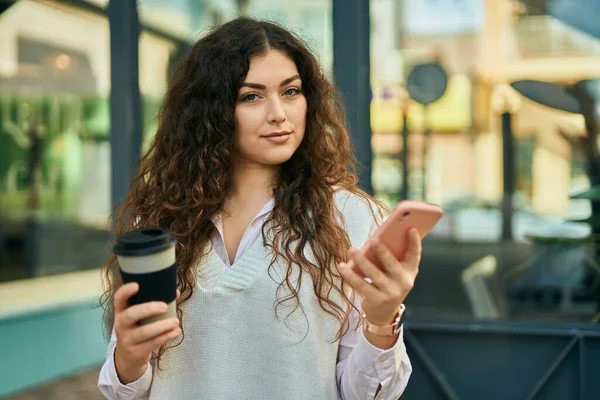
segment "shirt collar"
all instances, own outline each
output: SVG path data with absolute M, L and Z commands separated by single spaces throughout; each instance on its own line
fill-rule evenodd
M 261 218 L 266 219 L 267 215 L 273 210 L 274 206 L 274 199 L 271 199 L 262 207 L 255 217 L 252 222 L 253 222 L 257 219 Z M 222 220 L 222 213 L 219 213 L 213 217 L 212 220 L 213 224 L 218 227 L 221 226 Z

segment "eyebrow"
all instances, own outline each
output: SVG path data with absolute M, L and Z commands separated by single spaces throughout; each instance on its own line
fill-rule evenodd
M 256 89 L 262 89 L 262 90 L 266 89 L 266 86 L 261 84 L 246 82 L 245 82 L 241 84 L 241 87 L 248 87 Z M 297 74 L 293 76 L 284 80 L 280 83 L 280 87 L 288 84 L 297 79 L 300 79 L 300 76 Z

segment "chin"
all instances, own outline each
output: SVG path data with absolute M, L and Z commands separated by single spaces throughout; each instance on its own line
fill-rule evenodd
M 278 149 L 271 151 L 263 153 L 261 158 L 263 162 L 261 163 L 268 165 L 280 165 L 290 160 L 294 153 L 296 149 Z
M 291 159 L 293 153 L 292 154 L 268 157 L 267 156 L 264 160 L 264 164 L 274 166 L 283 164 Z

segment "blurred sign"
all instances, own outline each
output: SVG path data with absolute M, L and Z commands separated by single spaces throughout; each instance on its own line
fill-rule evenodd
M 448 76 L 444 69 L 439 62 L 433 62 L 414 66 L 407 78 L 406 87 L 412 99 L 423 105 L 428 105 L 440 99 L 447 89 Z
M 429 106 L 428 118 L 431 129 L 437 132 L 460 132 L 465 130 L 470 126 L 472 118 L 472 107 L 471 103 L 472 89 L 470 77 L 463 74 L 456 74 L 449 76 L 447 90 L 441 98 Z M 394 96 L 390 99 L 384 99 L 380 89 L 374 91 L 374 95 L 371 107 L 371 125 L 373 133 L 396 133 L 400 131 L 403 125 L 401 109 L 405 104 L 406 93 L 403 89 L 390 86 Z M 423 106 L 415 102 L 408 110 L 408 118 L 411 128 L 417 131 L 423 129 Z

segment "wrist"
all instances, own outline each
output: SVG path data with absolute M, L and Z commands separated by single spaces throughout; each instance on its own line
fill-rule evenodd
M 114 364 L 118 379 L 124 385 L 126 385 L 136 381 L 142 377 L 146 371 L 148 367 L 148 362 L 138 363 L 132 362 L 125 359 L 120 353 L 117 346 L 114 355 Z
M 383 326 L 393 324 L 396 319 L 399 315 L 398 311 L 394 313 L 389 315 L 382 316 L 372 317 L 364 313 L 362 315 L 363 319 L 365 320 L 372 325 Z
M 393 324 L 397 318 L 402 316 L 406 306 L 402 305 L 397 309 L 391 313 L 387 313 L 376 315 L 368 315 L 363 311 L 361 315 L 364 320 L 373 325 L 383 326 Z
M 367 333 L 374 334 L 380 336 L 397 336 L 402 326 L 405 307 L 403 305 L 391 316 L 380 316 L 376 319 L 371 319 L 363 312 L 361 317 L 364 331 Z

